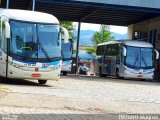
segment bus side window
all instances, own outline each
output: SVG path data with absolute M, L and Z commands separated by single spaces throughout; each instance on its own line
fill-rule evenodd
M 5 34 L 5 20 L 4 22 L 1 18 L 0 24 L 0 28 L 1 26 L 0 30 L 1 28 L 0 35 L 1 33 L 0 38 L 1 38 L 0 41 L 0 46 L 6 53 L 7 50 L 6 45 L 7 47 L 7 42 Z
M 113 44 L 112 47 L 112 56 L 118 56 L 119 54 L 119 45 L 117 44 Z
M 102 56 L 104 54 L 105 46 L 103 45 L 101 46 L 97 46 L 96 55 L 98 55 Z
M 105 56 L 111 56 L 112 54 L 112 46 L 110 45 L 106 45 Z

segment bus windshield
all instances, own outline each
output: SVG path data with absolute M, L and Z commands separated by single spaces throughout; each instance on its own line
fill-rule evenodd
M 71 59 L 72 55 L 72 47 L 70 42 L 68 43 L 62 43 L 62 55 L 63 59 Z
M 10 22 L 11 26 L 11 35 L 10 48 L 10 52 L 15 55 L 26 58 L 39 58 L 41 59 L 45 58 L 49 59 L 51 58 L 60 57 L 61 53 L 60 55 L 59 35 L 60 31 L 59 25 L 40 24 L 23 22 L 12 21 Z
M 133 67 L 140 68 L 152 68 L 153 66 L 153 49 L 151 48 L 145 48 L 135 47 L 127 46 L 127 54 L 126 59 L 125 61 L 126 65 Z

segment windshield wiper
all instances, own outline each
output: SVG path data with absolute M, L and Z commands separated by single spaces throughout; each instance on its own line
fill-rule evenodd
M 137 54 L 135 62 L 133 67 L 137 67 L 135 66 L 138 60 L 138 54 Z
M 47 52 L 41 43 L 38 44 L 41 46 L 42 50 L 46 57 L 48 61 L 52 61 L 51 60 Z
M 142 60 L 143 60 L 146 67 L 148 67 L 146 62 L 142 54 Z

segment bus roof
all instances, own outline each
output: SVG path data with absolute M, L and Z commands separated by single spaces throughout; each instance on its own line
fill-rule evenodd
M 152 48 L 154 46 L 152 44 L 144 41 L 134 40 L 114 40 L 112 41 L 106 42 L 96 45 L 98 46 L 110 44 L 116 44 L 121 43 L 125 45 L 137 47 L 148 47 Z
M 50 14 L 45 13 L 41 12 L 38 12 L 26 10 L 10 9 L 0 9 L 0 15 L 4 15 L 8 17 L 10 19 L 18 20 L 23 21 L 33 22 L 40 23 L 48 23 L 55 24 L 59 24 L 59 22 L 57 18 Z

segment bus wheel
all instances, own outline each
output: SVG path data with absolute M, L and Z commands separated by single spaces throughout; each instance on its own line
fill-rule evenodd
M 103 68 L 99 67 L 99 76 L 102 77 L 106 77 L 106 74 L 102 74 L 102 69 Z
M 116 72 L 116 77 L 119 79 L 120 78 L 119 73 L 119 69 L 117 67 Z
M 63 72 L 63 75 L 67 75 L 67 72 Z
M 47 80 L 38 80 L 39 84 L 46 84 L 47 82 Z
M 139 79 L 142 81 L 147 81 L 144 79 Z

